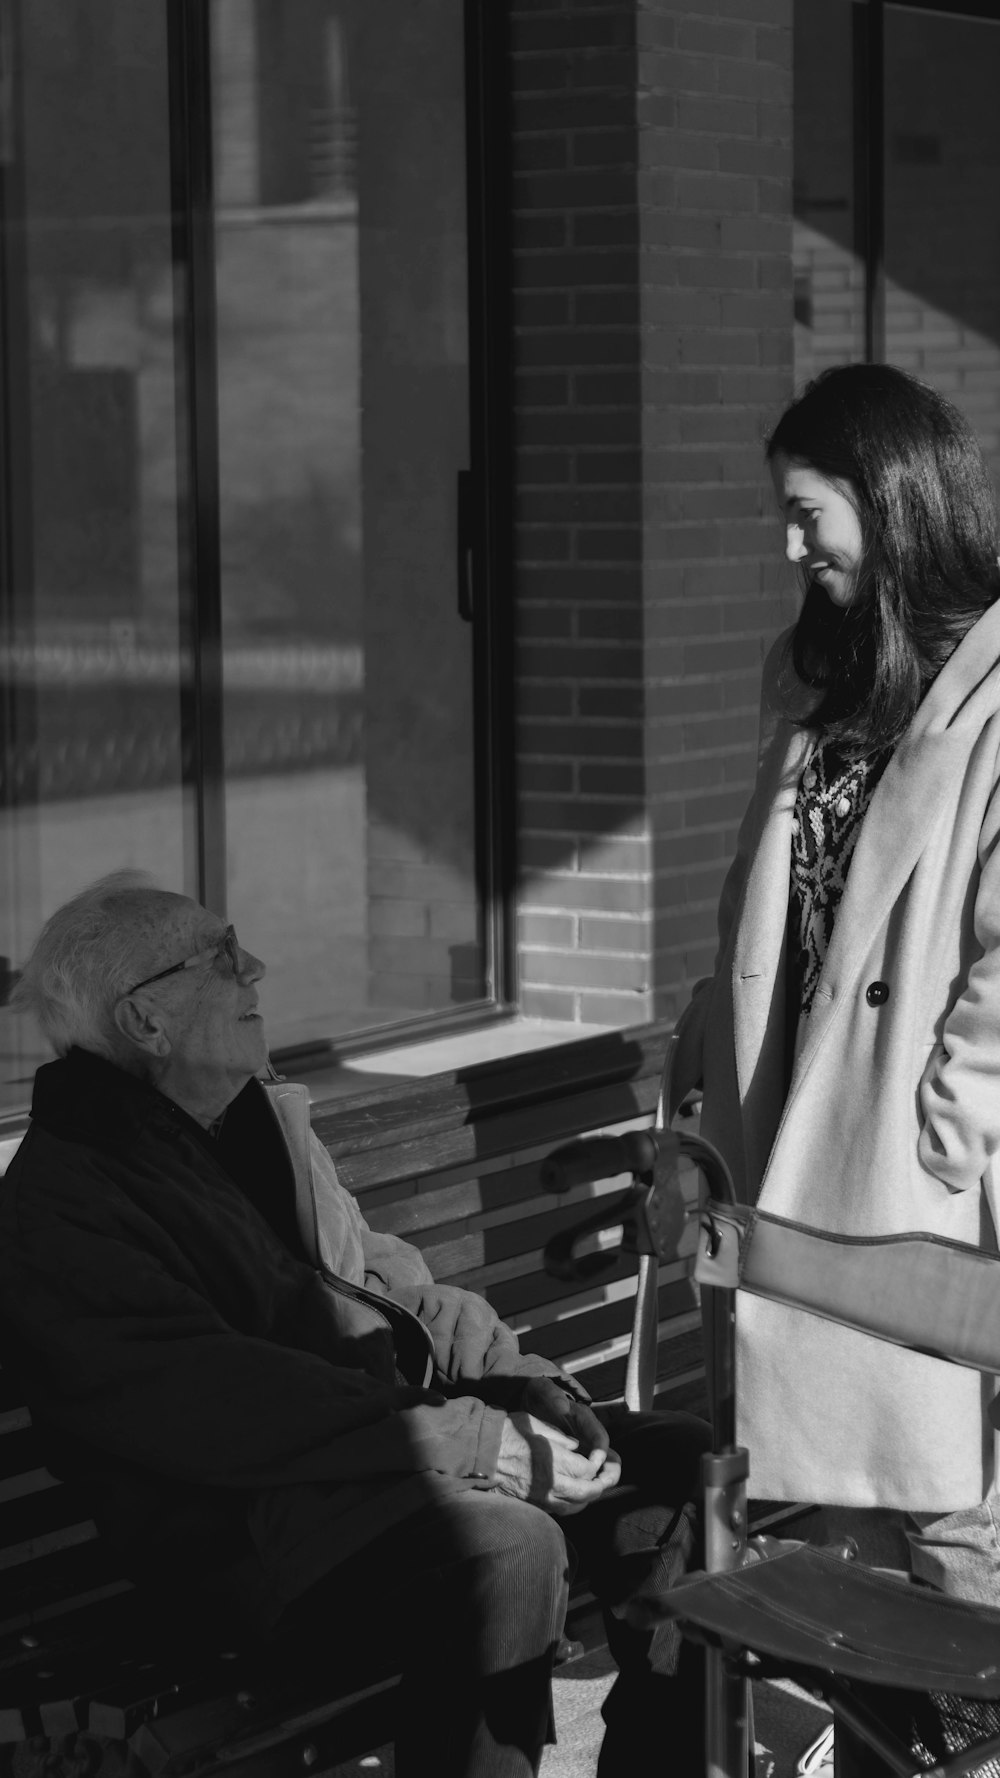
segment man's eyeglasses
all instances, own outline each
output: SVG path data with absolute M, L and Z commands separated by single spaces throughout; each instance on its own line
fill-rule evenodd
M 224 958 L 233 976 L 237 978 L 241 969 L 241 950 L 233 925 L 229 925 L 219 939 L 211 947 L 193 954 L 180 962 L 140 980 L 124 992 L 123 999 L 140 988 L 195 967 L 207 959 L 220 960 Z

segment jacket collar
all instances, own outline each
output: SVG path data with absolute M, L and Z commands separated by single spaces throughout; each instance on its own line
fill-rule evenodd
M 183 1131 L 205 1144 L 209 1139 L 199 1124 L 158 1090 L 99 1055 L 74 1047 L 64 1056 L 37 1069 L 31 1104 L 31 1119 L 62 1139 L 77 1140 L 110 1153 L 129 1152 L 146 1130 L 177 1133 Z M 237 1099 L 260 1091 L 259 1083 L 251 1081 Z

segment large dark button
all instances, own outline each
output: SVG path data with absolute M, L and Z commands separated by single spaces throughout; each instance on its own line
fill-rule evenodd
M 889 998 L 889 985 L 883 981 L 874 981 L 866 988 L 866 999 L 869 1005 L 874 1007 L 883 1005 Z

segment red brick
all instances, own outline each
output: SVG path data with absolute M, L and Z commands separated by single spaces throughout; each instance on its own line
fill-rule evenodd
M 577 454 L 575 465 L 575 479 L 579 485 L 589 486 L 611 483 L 633 483 L 638 487 L 642 479 L 642 454 L 631 450 L 623 449 L 616 452 L 581 452 Z
M 555 719 L 571 717 L 574 713 L 574 694 L 572 689 L 550 683 L 531 682 L 519 684 L 515 690 L 515 703 L 518 716 L 523 718 L 550 717 Z
M 793 116 L 790 93 L 789 98 L 780 103 L 759 103 L 758 108 L 758 131 L 761 139 L 781 141 L 791 143 L 793 131 Z
M 640 298 L 638 287 L 632 289 L 593 292 L 584 290 L 573 294 L 573 321 L 582 326 L 619 326 L 634 325 L 638 322 L 640 313 Z
M 727 592 L 738 598 L 747 594 L 747 575 L 746 562 L 690 562 L 683 572 L 683 589 L 688 599 L 697 599 L 706 595 L 719 599 Z
M 643 627 L 642 614 L 638 608 L 612 606 L 605 608 L 588 608 L 581 611 L 578 617 L 578 632 L 581 640 L 637 641 L 641 638 Z
M 702 640 L 722 633 L 722 608 L 720 603 L 709 600 L 695 602 L 687 601 L 681 602 L 659 599 L 648 607 L 645 619 L 645 634 L 649 642 L 676 644 L 684 638 L 697 636 Z
M 512 112 L 515 133 L 591 129 L 597 126 L 610 131 L 616 128 L 628 132 L 628 126 L 634 121 L 635 109 L 634 91 L 630 88 L 619 91 L 603 91 L 598 102 L 590 93 L 549 92 L 543 95 L 513 93 Z M 783 86 L 779 92 L 763 91 L 755 96 L 766 98 L 780 98 L 786 96 L 787 89 Z
M 707 364 L 728 365 L 756 365 L 759 360 L 758 334 L 754 331 L 714 331 L 706 329 L 682 332 L 679 343 L 681 364 L 695 366 Z
M 685 643 L 683 647 L 684 670 L 688 673 L 723 673 L 730 669 L 745 668 L 747 656 L 746 643 L 742 640 L 714 640 L 705 644 L 695 642 Z
M 540 644 L 522 648 L 519 652 L 520 670 L 530 677 L 601 680 L 641 679 L 642 659 L 640 651 L 632 647 L 611 649 L 604 645 L 578 646 L 547 646 Z
M 631 997 L 623 994 L 587 992 L 579 995 L 579 1015 L 581 1022 L 607 1025 L 611 1029 L 647 1022 L 652 1016 L 652 998 L 648 993 L 637 993 Z
M 569 226 L 567 217 L 559 214 L 537 214 L 523 213 L 511 220 L 511 239 L 515 251 L 561 248 L 569 244 Z
M 601 93 L 602 104 L 605 92 L 617 90 L 626 92 L 633 101 L 636 87 L 636 58 L 633 48 L 623 48 L 612 54 L 605 48 L 588 47 L 572 57 L 570 68 L 570 78 L 574 89 Z
M 570 538 L 566 531 L 538 526 L 532 527 L 520 526 L 517 535 L 517 551 L 519 560 L 528 563 L 558 562 L 568 560 L 570 553 Z
M 572 762 L 557 760 L 542 761 L 537 759 L 527 760 L 519 756 L 517 778 L 518 794 L 521 799 L 531 796 L 571 795 L 574 789 L 574 768 Z
M 751 404 L 761 413 L 773 403 L 788 403 L 793 392 L 792 381 L 788 375 L 774 370 L 761 368 L 756 370 L 722 370 L 722 398 L 725 403 L 740 404 Z
M 570 1021 L 576 1017 L 578 1003 L 577 998 L 573 993 L 546 988 L 539 988 L 526 983 L 519 993 L 520 1008 L 526 1017 L 557 1021 L 561 1020 Z
M 684 55 L 668 49 L 659 53 L 646 53 L 641 60 L 645 82 L 650 86 L 678 93 L 709 93 L 718 90 L 718 65 L 712 57 L 697 55 Z
M 518 934 L 520 943 L 527 946 L 556 946 L 567 949 L 576 943 L 578 922 L 573 915 L 534 913 L 520 915 L 518 923 Z
M 551 330 L 522 338 L 517 355 L 521 364 L 537 366 L 546 365 L 617 365 L 633 363 L 637 359 L 638 345 L 636 331 L 607 328 L 592 331 L 579 327 Z
M 604 525 L 638 522 L 640 497 L 638 488 L 627 487 L 612 489 L 571 489 L 524 490 L 515 501 L 515 515 L 520 522 Z
M 519 575 L 519 595 L 546 598 L 553 597 L 616 602 L 637 598 L 641 591 L 636 571 L 592 565 L 584 567 L 574 565 L 533 575 L 528 571 Z
M 753 260 L 721 252 L 717 254 L 697 253 L 679 259 L 677 269 L 678 282 L 683 285 L 719 289 L 753 288 L 755 283 L 755 266 Z
M 609 720 L 635 715 L 637 707 L 637 694 L 635 688 L 620 689 L 615 687 L 582 686 L 579 692 L 579 712 L 582 717 Z
M 683 0 L 683 9 L 686 14 L 717 16 L 722 11 L 726 17 L 733 19 L 747 19 L 758 25 L 767 24 L 790 28 L 792 19 L 792 0 Z
M 612 286 L 633 284 L 636 275 L 635 256 L 623 250 L 566 250 L 560 253 L 515 254 L 513 269 L 514 284 L 523 288 L 536 288 L 585 284 Z
M 695 170 L 716 171 L 719 163 L 719 147 L 717 137 L 706 134 L 682 133 L 674 129 L 657 126 L 643 118 L 640 142 L 640 163 L 645 175 L 640 190 L 647 199 L 653 195 L 647 190 L 646 180 L 651 176 L 655 178 L 666 170 Z
M 752 328 L 757 329 L 776 328 L 788 331 L 790 324 L 789 308 L 784 298 L 769 292 L 752 292 L 724 293 L 720 300 L 722 324 L 727 328 Z
M 643 322 L 647 329 L 657 326 L 681 328 L 686 325 L 702 325 L 707 329 L 716 328 L 722 319 L 724 302 L 742 299 L 677 288 L 652 288 L 643 293 Z M 749 295 L 744 299 L 750 301 L 773 300 Z
M 720 247 L 722 219 L 716 216 L 701 216 L 691 213 L 678 214 L 674 208 L 673 176 L 669 181 L 669 193 L 661 191 L 662 179 L 660 175 L 644 174 L 641 183 L 641 198 L 643 213 L 643 242 L 648 251 L 659 248 L 696 253 L 711 253 Z M 664 257 L 649 251 L 647 256 L 661 286 L 678 281 L 676 270 Z
M 755 32 L 751 24 L 740 25 L 725 19 L 695 19 L 681 17 L 677 22 L 677 45 L 680 50 L 720 56 L 753 57 L 755 52 Z M 719 10 L 725 10 L 724 3 Z
M 632 799 L 642 793 L 645 781 L 644 774 L 636 762 L 618 764 L 602 762 L 593 764 L 585 763 L 578 767 L 580 794 Z
M 643 913 L 648 907 L 649 884 L 644 880 L 621 877 L 605 877 L 589 876 L 581 872 L 570 876 L 538 878 L 523 897 L 526 907 L 599 912 Z
M 787 71 L 764 62 L 748 61 L 720 61 L 717 65 L 719 94 L 746 97 L 761 101 L 776 103 L 787 102 L 791 92 L 791 78 Z
M 517 613 L 517 633 L 523 638 L 550 640 L 569 638 L 573 629 L 572 613 L 567 608 L 526 605 Z
M 515 328 L 523 329 L 557 327 L 568 325 L 570 321 L 570 297 L 564 293 L 543 293 L 521 292 L 512 304 L 512 316 Z
M 524 982 L 538 985 L 572 987 L 579 989 L 607 988 L 617 991 L 646 988 L 648 982 L 649 964 L 645 956 L 624 955 L 606 956 L 582 950 L 551 950 L 544 951 L 526 950 L 521 956 L 521 977 Z
M 637 367 L 629 370 L 589 373 L 580 371 L 575 375 L 573 387 L 576 401 L 579 405 L 589 407 L 635 407 L 639 397 L 639 375 Z
M 764 27 L 755 31 L 755 60 L 772 63 L 790 71 L 793 65 L 793 33 L 788 24 L 782 28 Z
M 593 128 L 576 131 L 571 138 L 570 149 L 571 164 L 576 168 L 635 168 L 637 161 L 637 139 L 635 130 L 610 130 Z
M 580 921 L 579 943 L 582 949 L 591 951 L 643 953 L 649 950 L 651 931 L 649 919 L 622 918 L 618 919 L 584 916 Z
M 732 408 L 724 409 L 720 407 L 714 410 L 710 408 L 689 411 L 680 415 L 680 435 L 683 440 L 698 443 L 722 441 L 731 444 L 752 439 L 764 443 L 760 414 L 752 408 L 739 413 Z
M 635 410 L 638 399 L 637 380 L 631 381 L 620 375 L 618 400 L 607 402 L 606 411 L 575 411 L 564 413 L 538 413 L 530 421 L 532 442 L 540 446 L 566 446 L 584 448 L 589 445 L 605 448 L 618 444 L 634 444 L 638 431 L 638 416 Z M 604 392 L 610 395 L 606 380 L 595 377 L 591 381 L 598 386 L 592 394 Z M 578 389 L 577 398 L 586 408 L 597 407 L 597 400 L 586 400 Z M 631 386 L 632 401 L 624 400 L 624 390 Z M 522 440 L 524 422 L 516 415 L 516 422 L 521 428 Z
M 571 58 L 564 53 L 548 55 L 518 55 L 515 48 L 514 79 L 518 93 L 565 90 L 569 87 L 571 75 Z
M 643 738 L 641 724 L 637 721 L 631 725 L 543 723 L 521 724 L 518 729 L 517 744 L 519 757 L 543 755 L 564 756 L 575 759 L 582 757 L 599 757 L 605 759 L 640 759 L 643 753 Z
M 511 11 L 510 43 L 514 53 L 581 48 L 626 47 L 635 43 L 635 22 L 632 8 L 617 6 L 577 14 L 564 8 L 558 17 L 528 18 L 521 16 L 523 8 L 520 2 Z
M 674 834 L 662 847 L 657 847 L 657 879 L 662 874 L 661 863 L 667 863 L 673 869 L 680 869 L 706 861 L 715 861 L 716 865 L 728 860 L 728 854 L 725 849 L 723 832 L 719 830 L 707 830 L 699 832 Z
M 588 841 L 581 854 L 580 869 L 593 875 L 622 876 L 648 876 L 649 841 L 644 832 L 625 838 L 619 831 L 610 838 Z
M 677 104 L 673 95 L 664 93 L 655 93 L 640 88 L 637 99 L 637 116 L 642 127 L 656 129 L 665 132 L 674 130 L 677 126 Z
M 789 216 L 792 200 L 791 180 L 789 176 L 784 178 L 757 178 L 757 208 L 760 214 L 765 215 L 771 214 L 783 217 Z
M 565 838 L 541 834 L 521 833 L 518 839 L 518 868 L 521 873 L 539 871 L 551 873 L 561 868 L 568 869 L 576 864 L 576 846 L 568 845 Z
M 565 407 L 569 404 L 570 388 L 568 375 L 547 375 L 529 371 L 519 372 L 516 379 L 516 398 L 521 409 L 541 407 Z M 548 337 L 542 334 L 541 339 Z
M 721 173 L 760 175 L 772 178 L 787 177 L 789 164 L 787 148 L 783 143 L 763 142 L 724 142 L 719 142 L 718 165 Z
M 781 218 L 733 216 L 720 218 L 721 245 L 725 251 L 747 251 L 757 255 L 769 252 L 788 255 L 791 249 L 791 219 L 789 215 Z
M 633 209 L 627 210 L 597 212 L 577 211 L 572 220 L 572 240 L 575 247 L 637 245 L 639 238 L 639 222 L 637 212 Z
M 752 176 L 742 177 L 736 173 L 680 172 L 676 175 L 676 190 L 677 202 L 682 209 L 725 213 L 753 211 L 757 209 L 757 184 Z
M 517 485 L 559 485 L 568 483 L 572 480 L 574 467 L 573 458 L 566 453 L 536 452 L 526 449 L 517 453 L 515 479 Z
M 680 96 L 677 100 L 677 126 L 679 130 L 707 134 L 716 139 L 731 137 L 757 137 L 759 126 L 757 108 L 753 102 L 729 98 Z
M 511 163 L 514 174 L 552 172 L 569 167 L 569 144 L 567 138 L 556 135 L 545 135 L 531 136 L 522 134 L 513 137 L 511 149 Z
M 600 528 L 596 527 L 579 530 L 576 537 L 576 554 L 579 561 L 610 562 L 616 563 L 639 562 L 643 559 L 643 535 L 637 519 L 633 527 Z
M 635 173 L 632 169 L 618 171 L 576 169 L 561 173 L 541 171 L 516 172 L 513 181 L 512 199 L 514 212 L 539 209 L 548 210 L 600 209 L 626 206 L 635 199 Z

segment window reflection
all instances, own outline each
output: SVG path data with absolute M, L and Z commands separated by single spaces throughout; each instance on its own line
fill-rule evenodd
M 170 164 L 185 139 L 179 82 L 171 88 L 168 0 L 7 0 L 17 35 L 0 125 L 0 368 L 3 415 L 0 790 L 0 992 L 51 909 L 100 872 L 129 863 L 196 895 L 201 871 L 227 887 L 229 914 L 270 966 L 265 999 L 274 1044 L 299 1045 L 439 1012 L 485 995 L 476 867 L 471 629 L 456 612 L 456 485 L 469 460 L 464 77 L 460 9 L 450 0 L 214 0 L 210 10 L 218 337 L 188 358 Z M 191 557 L 187 517 L 194 501 L 183 400 L 215 360 L 218 378 L 225 816 L 197 847 L 195 737 L 204 563 Z M 0 1021 L 1 1102 L 23 1104 L 39 1041 L 8 1012 Z
M 468 460 L 468 373 L 462 44 L 454 4 L 436 0 L 416 10 L 401 0 L 305 0 L 292 9 L 275 0 L 230 0 L 213 14 L 218 213 L 217 242 L 229 875 L 232 913 L 271 965 L 265 995 L 273 1041 L 297 1043 L 428 1013 L 483 994 L 475 875 L 470 631 L 456 617 L 455 477 Z M 268 712 L 274 759 L 253 758 L 253 727 Z M 260 120 L 253 154 L 245 146 L 255 102 Z
M 48 913 L 76 889 L 114 864 L 144 865 L 170 884 L 193 887 L 192 831 L 182 776 L 181 698 L 192 662 L 182 642 L 185 607 L 178 556 L 178 460 L 175 404 L 176 314 L 171 248 L 165 16 L 157 0 L 34 0 L 5 14 L 14 35 L 6 87 L 0 191 L 2 208 L 3 574 L 0 650 L 3 726 L 0 742 L 0 948 L 8 976 Z M 20 1101 L 40 1053 L 37 1037 L 8 1013 L 0 1023 L 3 1099 Z

